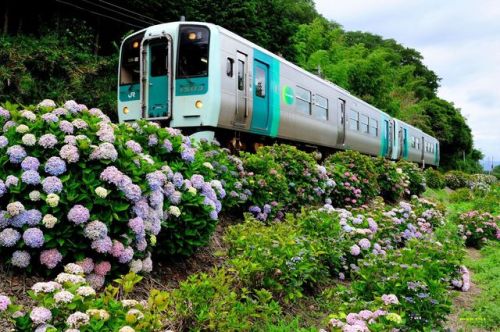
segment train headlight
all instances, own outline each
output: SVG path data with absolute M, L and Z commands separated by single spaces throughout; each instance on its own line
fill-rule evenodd
M 201 109 L 203 106 L 203 104 L 201 100 L 197 100 L 195 103 L 195 107 L 199 109 Z
M 123 107 L 123 112 L 124 114 L 128 114 L 129 112 L 129 110 L 127 106 Z
M 139 47 L 139 42 L 137 41 L 135 41 L 132 46 L 133 46 L 134 50 L 135 49 Z
M 197 36 L 195 32 L 190 32 L 188 35 L 188 39 L 193 41 L 194 40 L 198 39 L 197 38 Z

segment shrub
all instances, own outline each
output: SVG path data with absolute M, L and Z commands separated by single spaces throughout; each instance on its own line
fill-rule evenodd
M 449 198 L 450 202 L 456 203 L 461 202 L 466 202 L 472 200 L 474 197 L 474 193 L 468 188 L 459 188 L 454 191 L 450 193 Z
M 225 239 L 229 247 L 228 251 L 230 262 L 238 272 L 242 279 L 254 288 L 264 287 L 281 294 L 292 300 L 302 296 L 304 288 L 320 280 L 326 273 L 325 266 L 319 261 L 320 252 L 312 240 L 301 234 L 292 220 L 272 224 L 268 226 L 258 222 L 251 217 L 247 217 L 246 222 L 242 224 L 229 227 Z
M 488 240 L 500 240 L 500 216 L 494 216 L 487 212 L 482 213 L 478 211 L 469 211 L 461 214 L 458 219 L 458 226 L 459 232 L 465 241 L 466 245 L 478 248 L 482 246 Z
M 397 164 L 409 178 L 409 192 L 406 193 L 407 197 L 411 197 L 409 196 L 414 195 L 420 196 L 425 190 L 426 186 L 424 174 L 421 168 L 415 163 L 403 160 L 398 160 Z
M 377 178 L 377 182 L 380 188 L 380 194 L 386 201 L 395 202 L 402 198 L 402 197 L 405 192 L 409 193 L 408 185 L 410 185 L 409 176 L 400 168 L 398 166 L 395 162 L 379 157 L 374 159 L 374 164 L 378 175 Z
M 106 274 L 120 266 L 130 266 L 135 271 L 151 271 L 150 251 L 159 234 L 162 245 L 157 248 L 159 253 L 189 253 L 199 246 L 206 244 L 215 226 L 220 205 L 217 195 L 222 193 L 220 183 L 208 182 L 194 172 L 192 163 L 196 151 L 190 148 L 189 139 L 170 129 L 161 129 L 151 123 L 142 122 L 136 125 L 115 125 L 98 109 L 90 109 L 69 100 L 63 108 L 56 108 L 52 101 L 46 100 L 30 110 L 18 110 L 13 105 L 10 110 L 0 109 L 0 121 L 3 126 L 0 160 L 0 251 L 16 267 L 28 268 L 41 265 L 51 270 L 63 262 L 83 261 L 94 281 L 102 280 Z M 182 174 L 192 176 L 185 181 Z
M 264 325 L 273 323 L 281 313 L 281 309 L 278 303 L 272 300 L 272 294 L 266 290 L 240 288 L 240 282 L 236 276 L 224 269 L 217 269 L 210 274 L 202 273 L 193 275 L 179 285 L 179 288 L 172 291 L 168 299 L 167 310 L 172 323 L 177 328 L 174 330 L 249 331 L 261 330 Z
M 436 189 L 441 189 L 445 187 L 446 183 L 446 181 L 444 175 L 440 172 L 431 168 L 429 168 L 424 171 L 425 176 L 426 184 L 429 188 Z
M 446 186 L 450 188 L 451 189 L 456 189 L 466 187 L 468 186 L 468 181 L 470 180 L 470 176 L 467 174 L 463 172 L 459 171 L 450 171 L 445 174 L 445 176 Z
M 365 203 L 378 194 L 379 190 L 377 182 L 372 180 L 378 177 L 371 157 L 363 155 L 356 151 L 349 150 L 336 153 L 330 156 L 325 160 L 324 164 L 328 172 L 332 174 L 333 179 L 338 184 L 332 196 L 332 200 L 344 199 L 339 203 L 344 205 L 348 197 L 343 197 L 345 192 L 351 190 L 356 198 L 349 200 L 353 205 Z M 336 194 L 341 195 L 338 198 Z
M 385 294 L 393 294 L 397 296 L 406 318 L 405 328 L 411 330 L 419 330 L 429 326 L 438 327 L 444 322 L 450 310 L 450 300 L 447 289 L 450 282 L 457 272 L 458 268 L 456 264 L 458 260 L 453 253 L 446 249 L 456 250 L 453 243 L 443 243 L 436 241 L 413 240 L 409 241 L 407 246 L 401 249 L 388 251 L 386 255 L 374 255 L 364 260 L 359 264 L 360 268 L 356 273 L 357 277 L 351 285 L 355 294 L 362 299 L 370 301 Z
M 149 301 L 138 301 L 126 298 L 133 289 L 135 284 L 142 279 L 132 273 L 116 280 L 117 286 L 108 286 L 105 293 L 96 294 L 95 290 L 85 281 L 83 270 L 77 264 L 70 264 L 65 267 L 65 272 L 59 274 L 54 281 L 35 283 L 29 292 L 34 302 L 33 307 L 29 308 L 16 307 L 16 312 L 11 317 L 15 325 L 16 331 L 22 332 L 41 331 L 70 331 L 77 330 L 82 332 L 101 331 L 138 331 L 163 331 L 165 327 L 165 294 L 157 291 L 151 291 Z

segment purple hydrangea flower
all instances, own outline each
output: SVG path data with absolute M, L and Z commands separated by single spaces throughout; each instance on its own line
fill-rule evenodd
M 2 197 L 7 191 L 7 187 L 4 182 L 0 179 L 0 197 Z
M 38 141 L 38 144 L 45 149 L 53 148 L 58 142 L 56 136 L 52 134 L 45 134 L 41 136 Z
M 75 163 L 79 160 L 79 156 L 78 149 L 75 145 L 66 144 L 61 148 L 60 153 L 59 152 L 60 157 L 64 159 L 70 163 Z
M 105 181 L 113 184 L 117 186 L 123 181 L 124 176 L 122 172 L 118 170 L 115 166 L 109 166 L 105 169 L 104 169 L 100 176 L 101 179 Z
M 217 220 L 218 219 L 218 215 L 217 211 L 214 210 L 209 213 L 209 217 L 213 220 Z
M 25 183 L 29 185 L 36 185 L 40 183 L 41 179 L 41 178 L 38 172 L 34 170 L 30 170 L 23 172 L 21 178 L 22 182 Z
M 92 288 L 97 290 L 103 287 L 103 286 L 105 282 L 105 277 L 94 273 L 87 275 L 86 278 L 86 279 L 88 283 Z
M 130 149 L 135 153 L 137 153 L 137 154 L 142 152 L 142 148 L 141 145 L 133 140 L 129 140 L 126 142 L 126 146 Z
M 40 164 L 39 160 L 38 159 L 34 157 L 29 156 L 25 158 L 24 159 L 21 164 L 22 169 L 26 171 L 28 170 L 32 170 L 36 171 L 39 168 Z
M 169 199 L 172 204 L 176 205 L 180 203 L 182 197 L 182 193 L 178 191 L 173 191 L 175 192 L 171 194 L 173 195 L 170 195 Z
M 1 107 L 0 108 L 0 117 L 4 119 L 5 120 L 11 119 L 10 118 L 11 116 L 9 111 Z
M 52 314 L 50 310 L 46 308 L 42 307 L 34 307 L 30 313 L 30 317 L 35 326 L 43 324 L 51 320 L 52 318 Z
M 5 148 L 8 144 L 9 143 L 8 139 L 4 136 L 2 136 L 4 135 L 0 136 L 0 149 L 1 149 Z
M 25 268 L 29 266 L 31 258 L 30 254 L 26 251 L 25 251 L 18 250 L 13 253 L 11 260 L 11 264 L 14 266 L 21 268 Z
M 105 238 L 107 236 L 108 230 L 106 225 L 100 221 L 96 220 L 94 220 L 87 224 L 84 229 L 84 236 L 91 240 L 96 240 Z
M 59 123 L 59 129 L 65 133 L 68 134 L 72 134 L 74 131 L 74 127 L 71 122 L 64 120 Z
M 18 145 L 13 145 L 7 149 L 7 154 L 11 163 L 17 164 L 21 163 L 23 159 L 27 156 L 27 154 L 25 150 L 22 146 Z
M 17 125 L 16 122 L 10 120 L 5 123 L 3 127 L 3 131 L 6 132 L 11 128 L 16 126 Z
M 134 204 L 133 210 L 136 215 L 144 219 L 148 217 L 150 207 L 149 206 L 146 200 L 140 200 Z
M 77 143 L 76 136 L 72 135 L 66 135 L 64 138 L 64 143 L 70 145 L 76 145 Z
M 103 254 L 108 253 L 111 251 L 112 247 L 113 244 L 111 239 L 107 236 L 101 239 L 95 240 L 91 243 L 91 248 L 97 252 Z
M 140 200 L 142 196 L 142 191 L 139 186 L 131 183 L 129 184 L 128 184 L 123 188 L 121 188 L 125 195 L 128 199 L 134 202 L 136 202 Z
M 118 153 L 115 148 L 113 144 L 106 142 L 99 144 L 99 146 L 98 147 L 94 149 L 90 156 L 90 159 L 95 160 L 93 159 L 104 160 L 110 160 L 114 161 L 118 158 Z
M 119 258 L 119 262 L 123 264 L 125 264 L 129 262 L 133 259 L 134 254 L 134 250 L 130 247 L 126 247 L 128 248 L 125 248 Z
M 201 189 L 203 185 L 204 181 L 204 180 L 203 176 L 198 174 L 194 174 L 191 178 L 191 183 L 193 187 L 197 189 Z
M 182 187 L 183 183 L 183 179 L 184 181 L 182 174 L 178 172 L 176 172 L 173 177 L 172 181 L 175 186 L 175 187 L 179 188 Z
M 166 184 L 163 189 L 164 191 L 165 196 L 168 197 L 172 195 L 175 191 L 175 186 L 174 184 L 169 182 L 169 183 Z
M 171 152 L 173 149 L 172 142 L 171 144 L 170 140 L 166 139 L 163 142 L 163 147 L 168 151 L 166 152 Z
M 99 138 L 100 141 L 105 142 L 114 143 L 115 140 L 114 131 L 113 127 L 107 123 L 102 122 L 99 124 L 100 128 L 96 133 Z
M 59 108 L 54 109 L 52 113 L 59 117 L 60 116 L 64 116 L 68 114 L 68 111 L 64 108 L 59 107 Z
M 136 235 L 140 235 L 144 233 L 145 229 L 144 226 L 144 222 L 142 218 L 138 217 L 135 218 L 131 219 L 130 219 L 128 223 L 128 225 L 131 229 Z
M 63 257 L 62 256 L 60 252 L 56 249 L 51 249 L 49 250 L 45 250 L 41 252 L 40 257 L 40 263 L 46 266 L 50 269 L 52 269 L 56 267 L 61 261 Z
M 45 172 L 46 172 L 51 175 L 56 176 L 63 174 L 66 170 L 66 165 L 65 161 L 58 157 L 54 156 L 54 157 L 49 158 L 45 164 Z
M 8 175 L 5 181 L 5 186 L 8 188 L 12 186 L 17 186 L 19 182 L 19 178 L 16 178 L 18 177 L 12 175 Z
M 154 191 L 160 189 L 164 184 L 167 180 L 166 176 L 163 172 L 159 171 L 155 171 L 146 175 L 146 178 L 150 187 L 150 189 Z
M 84 129 L 88 127 L 88 125 L 86 121 L 82 119 L 77 119 L 73 120 L 72 124 L 75 128 L 80 129 Z
M 353 256 L 358 256 L 361 252 L 361 250 L 359 246 L 355 244 L 356 245 L 351 246 L 350 251 Z
M 46 122 L 53 123 L 55 123 L 59 121 L 59 119 L 57 115 L 53 113 L 46 113 L 42 115 L 42 119 Z
M 87 222 L 90 217 L 90 214 L 88 209 L 81 205 L 75 205 L 75 206 L 71 208 L 67 215 L 68 219 L 69 220 L 78 225 Z
M 24 242 L 28 247 L 35 248 L 39 248 L 43 246 L 44 242 L 44 235 L 42 231 L 40 229 L 36 228 L 28 228 L 23 234 L 23 238 Z
M 21 237 L 20 233 L 16 230 L 11 228 L 6 228 L 0 232 L 0 246 L 5 247 L 12 247 L 18 242 Z
M 261 207 L 255 206 L 250 206 L 249 209 L 250 212 L 254 214 L 257 214 L 262 212 L 260 208 Z
M 42 218 L 42 213 L 38 210 L 34 209 L 30 209 L 23 212 L 19 215 L 14 218 L 22 216 L 23 220 L 24 218 L 24 223 L 22 224 L 26 224 L 30 226 L 34 226 L 39 224 L 41 222 Z
M 42 181 L 42 185 L 44 192 L 48 194 L 53 193 L 59 193 L 63 190 L 63 185 L 61 181 L 58 177 L 53 176 L 49 176 Z
M 358 243 L 359 247 L 361 247 L 363 249 L 369 249 L 371 245 L 371 244 L 369 240 L 365 238 L 361 239 Z
M 154 146 L 158 144 L 158 137 L 156 135 L 152 134 L 150 136 L 149 134 L 148 141 L 148 146 Z
M 189 162 L 190 162 L 194 161 L 195 157 L 195 149 L 189 147 L 185 144 L 183 144 L 181 148 L 181 158 L 186 161 Z

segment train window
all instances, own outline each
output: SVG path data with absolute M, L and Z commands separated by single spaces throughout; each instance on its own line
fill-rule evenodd
M 359 114 L 358 112 L 351 109 L 349 112 L 349 129 L 354 130 L 359 130 Z
M 360 115 L 360 122 L 359 127 L 360 125 L 360 130 L 363 134 L 364 133 L 368 134 L 369 130 L 369 120 L 368 116 L 361 114 Z
M 420 150 L 420 139 L 419 138 L 415 138 L 416 142 L 416 149 L 419 150 Z
M 120 76 L 120 85 L 127 85 L 138 84 L 140 81 L 140 46 L 144 33 L 132 37 L 123 44 L 122 49 L 121 57 Z
M 416 148 L 416 143 L 415 138 L 416 137 L 412 136 L 410 138 L 410 144 L 412 148 Z
M 151 60 L 150 64 L 151 68 L 150 67 L 152 77 L 165 76 L 167 75 L 167 60 L 168 52 L 166 43 L 159 44 L 155 44 L 151 45 L 150 50 L 151 54 L 150 56 Z
M 179 40 L 178 67 L 177 78 L 203 77 L 208 76 L 209 44 L 210 32 L 207 27 L 201 26 L 183 25 L 180 27 Z
M 233 77 L 233 71 L 234 63 L 234 59 L 230 58 L 227 58 L 226 69 L 226 73 L 228 77 Z
M 378 136 L 378 121 L 372 118 L 370 118 L 369 121 L 369 134 L 372 136 Z
M 319 95 L 315 95 L 315 100 L 312 109 L 312 113 L 313 117 L 322 120 L 328 120 L 328 99 Z
M 301 113 L 303 114 L 310 115 L 311 113 L 311 92 L 307 90 L 297 86 L 296 97 L 296 110 Z
M 346 104 L 345 100 L 339 99 L 339 108 L 341 119 L 341 124 L 344 125 L 345 117 L 345 108 Z
M 257 67 L 255 69 L 255 90 L 256 96 L 263 98 L 265 98 L 266 92 L 266 73 L 263 68 Z
M 244 86 L 245 68 L 244 63 L 242 60 L 238 60 L 238 90 L 242 91 L 244 90 Z

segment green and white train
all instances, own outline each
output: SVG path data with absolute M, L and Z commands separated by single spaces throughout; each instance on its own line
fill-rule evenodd
M 306 71 L 276 55 L 221 27 L 212 24 L 182 21 L 152 26 L 128 36 L 121 44 L 118 93 L 118 116 L 120 122 L 147 119 L 180 129 L 196 137 L 216 138 L 237 145 L 283 141 L 320 149 L 341 150 L 352 149 L 366 154 L 394 159 L 405 159 L 427 165 L 439 165 L 439 143 L 437 139 L 406 123 L 394 118 L 354 96 L 347 91 Z

